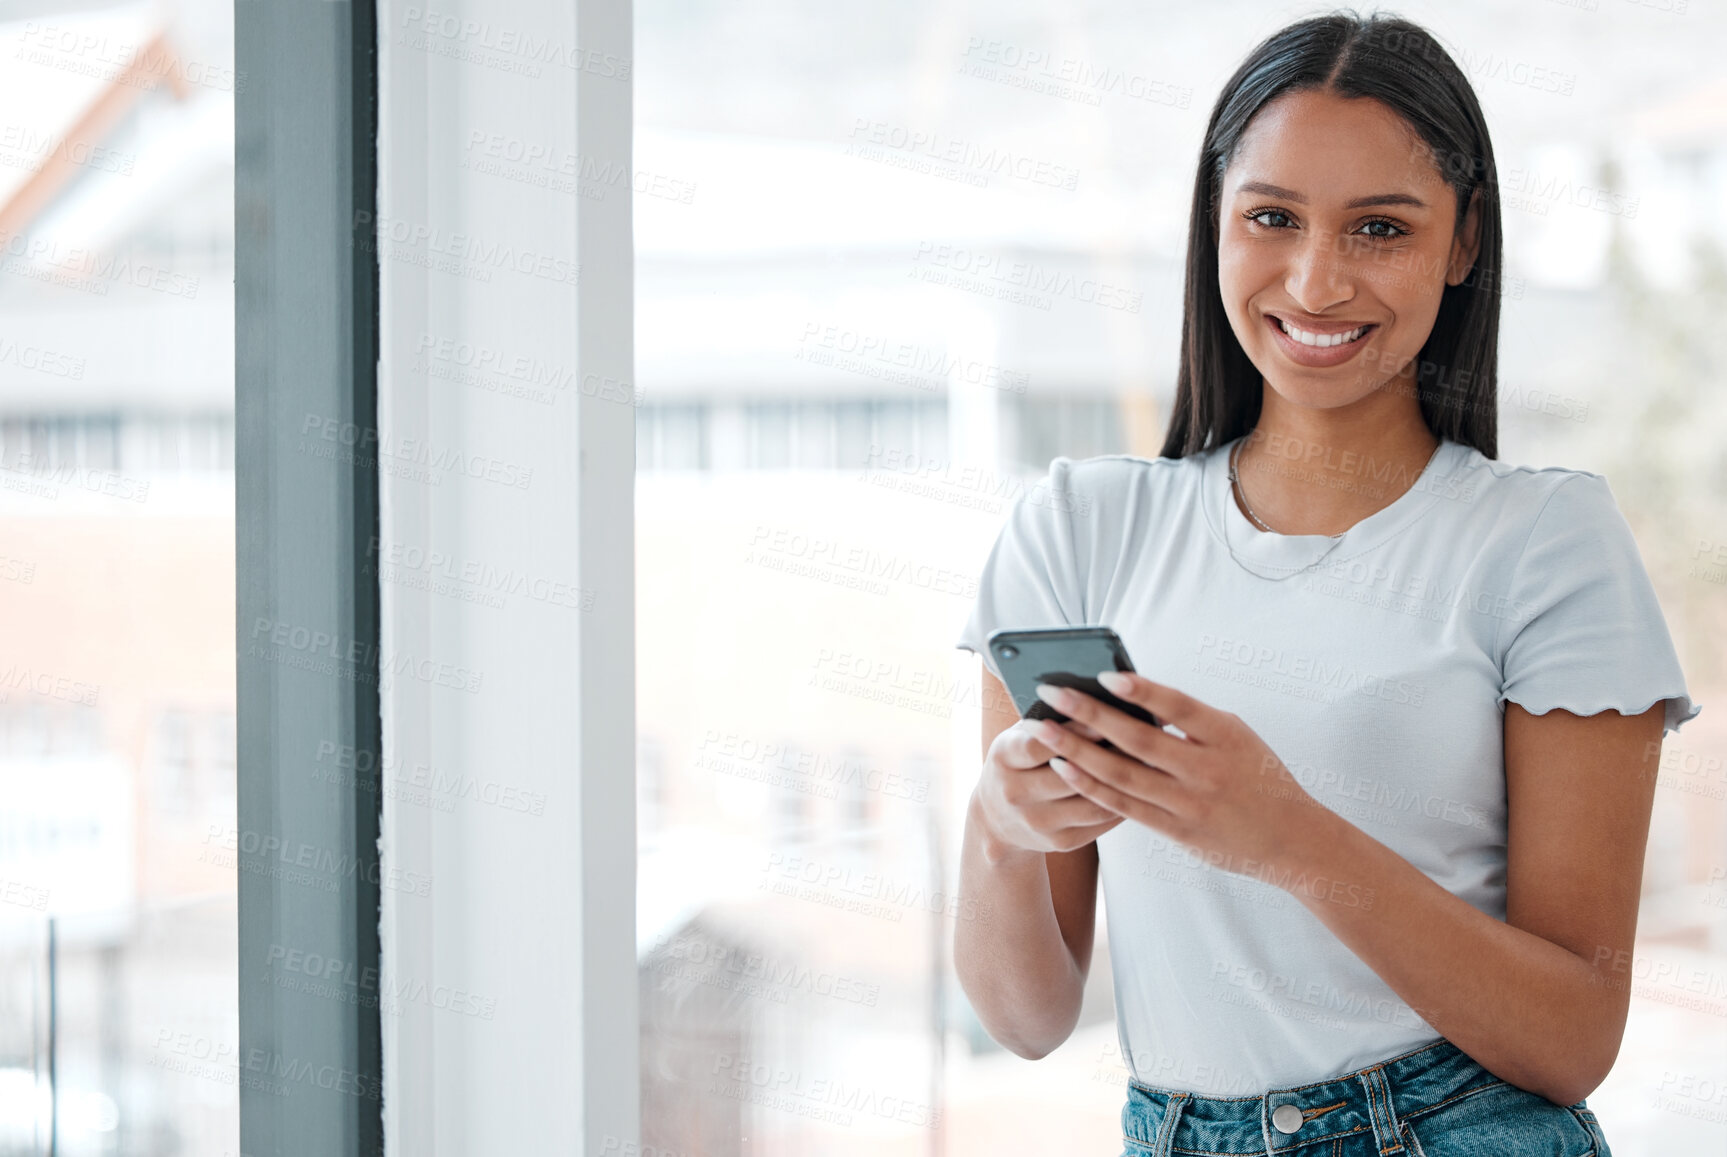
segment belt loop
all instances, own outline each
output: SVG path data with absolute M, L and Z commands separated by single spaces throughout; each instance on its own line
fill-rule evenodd
M 1189 1095 L 1186 1091 L 1173 1092 L 1167 1097 L 1164 1113 L 1152 1145 L 1152 1157 L 1170 1157 L 1177 1125 Z
M 1364 1087 L 1374 1128 L 1378 1154 L 1399 1154 L 1407 1151 L 1402 1142 L 1400 1123 L 1395 1113 L 1390 1086 L 1384 1074 L 1383 1063 L 1361 1071 L 1357 1074 Z

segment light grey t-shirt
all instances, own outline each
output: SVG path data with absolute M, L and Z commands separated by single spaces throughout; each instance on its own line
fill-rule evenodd
M 1226 446 L 1178 460 L 1117 455 L 1051 461 L 1048 476 L 1016 502 L 980 576 L 978 596 L 958 641 L 1001 675 L 985 641 L 994 629 L 1105 623 L 1116 630 L 1139 672 L 1239 716 L 1265 740 L 1312 796 L 1399 853 L 1446 889 L 1499 920 L 1505 917 L 1507 815 L 1502 742 L 1506 699 L 1535 712 L 1639 712 L 1664 699 L 1667 730 L 1696 716 L 1667 626 L 1631 533 L 1603 476 L 1581 470 L 1511 466 L 1445 440 L 1415 482 L 1393 502 L 1334 539 L 1259 532 L 1229 494 Z M 1135 1080 L 1207 1095 L 1243 1095 L 1331 1078 L 1438 1039 L 1440 1035 L 1294 897 L 1241 863 L 1226 868 L 1132 820 L 1098 839 L 1121 1046 Z M 1339 902 L 1373 902 L 1360 887 L 1309 881 Z M 1398 489 L 1399 482 L 1364 464 L 1362 483 Z

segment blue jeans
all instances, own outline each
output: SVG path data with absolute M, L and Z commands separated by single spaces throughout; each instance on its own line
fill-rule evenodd
M 1498 1079 L 1447 1040 L 1442 1040 L 1331 1080 L 1244 1097 L 1212 1097 L 1129 1082 L 1128 1098 L 1122 1112 L 1123 1157 L 1170 1157 L 1181 1154 L 1336 1157 L 1612 1157 L 1598 1122 L 1583 1100 L 1564 1107 Z

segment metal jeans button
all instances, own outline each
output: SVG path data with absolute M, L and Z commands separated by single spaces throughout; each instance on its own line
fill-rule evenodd
M 1304 1115 L 1298 1106 L 1291 1104 L 1284 1104 L 1277 1107 L 1272 1114 L 1272 1123 L 1281 1133 L 1292 1134 L 1298 1131 L 1304 1123 Z

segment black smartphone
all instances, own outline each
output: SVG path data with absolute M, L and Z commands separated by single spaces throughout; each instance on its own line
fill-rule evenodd
M 1098 625 L 1032 629 L 1002 629 L 991 633 L 987 642 L 1021 718 L 1066 722 L 1070 718 L 1037 696 L 1035 688 L 1040 683 L 1074 688 L 1153 726 L 1162 727 L 1161 722 L 1145 708 L 1118 698 L 1098 684 L 1096 673 L 1107 670 L 1134 671 L 1122 642 L 1110 627 Z M 1098 741 L 1100 746 L 1113 747 L 1106 739 Z

